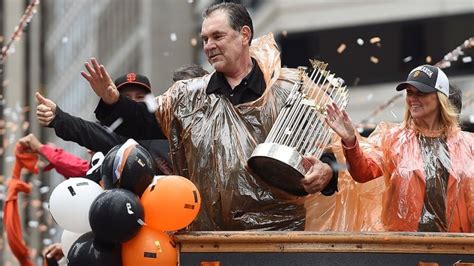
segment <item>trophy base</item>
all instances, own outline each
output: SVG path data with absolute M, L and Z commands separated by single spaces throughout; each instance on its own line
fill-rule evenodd
M 274 143 L 262 143 L 257 146 L 251 156 L 248 160 L 247 163 L 251 171 L 267 183 L 288 193 L 298 196 L 304 196 L 308 195 L 301 184 L 301 180 L 304 178 L 305 170 L 303 166 L 303 158 L 294 148 Z

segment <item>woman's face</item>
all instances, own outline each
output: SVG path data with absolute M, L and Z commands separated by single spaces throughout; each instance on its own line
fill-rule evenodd
M 437 94 L 436 92 L 424 93 L 418 90 L 414 86 L 409 85 L 406 90 L 407 91 L 406 102 L 408 106 L 411 116 L 415 119 L 423 119 L 436 118 L 439 114 L 440 106 Z

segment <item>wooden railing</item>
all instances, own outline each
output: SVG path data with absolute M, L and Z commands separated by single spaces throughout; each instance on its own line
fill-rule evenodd
M 217 261 L 224 265 L 296 265 L 290 263 L 295 261 L 297 265 L 323 265 L 331 261 L 338 265 L 367 265 L 367 261 L 372 265 L 416 265 L 421 261 L 430 261 L 444 265 L 452 265 L 456 262 L 461 261 L 474 262 L 474 234 L 430 233 L 359 233 L 337 232 L 270 232 L 247 231 L 243 232 L 193 232 L 177 234 L 175 238 L 180 252 L 180 258 L 182 265 L 198 265 L 202 262 Z M 323 257 L 327 261 L 320 261 Z

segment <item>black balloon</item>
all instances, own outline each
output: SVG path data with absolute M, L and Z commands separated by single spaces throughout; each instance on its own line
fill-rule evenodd
M 79 237 L 73 244 L 69 251 L 66 255 L 68 260 L 68 266 L 101 266 L 105 265 L 112 266 L 121 266 L 122 262 L 121 245 L 119 244 L 112 245 L 100 242 L 94 239 L 94 235 L 92 232 L 88 232 Z
M 152 157 L 146 149 L 139 145 L 134 145 L 127 148 L 127 152 L 123 152 L 122 154 L 118 154 L 121 145 L 117 145 L 108 152 L 101 167 L 101 176 L 104 183 L 104 187 L 107 189 L 114 188 L 122 188 L 130 190 L 139 196 L 143 195 L 142 194 L 151 182 L 155 173 L 155 169 Z M 122 163 L 119 164 L 119 156 L 121 156 Z
M 136 235 L 143 224 L 144 218 L 144 209 L 137 195 L 127 190 L 118 188 L 105 191 L 94 200 L 90 208 L 89 215 L 89 222 L 96 239 L 102 241 L 110 243 L 121 243 L 131 239 Z

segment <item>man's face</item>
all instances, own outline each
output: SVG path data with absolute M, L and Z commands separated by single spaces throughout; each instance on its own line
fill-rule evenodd
M 202 23 L 201 37 L 203 41 L 204 51 L 209 63 L 219 72 L 225 73 L 230 73 L 239 67 L 240 61 L 241 63 L 240 57 L 245 46 L 245 42 L 249 40 L 245 40 L 239 32 L 231 28 L 228 22 L 227 14 L 218 10 L 209 15 Z
M 122 88 L 119 89 L 120 94 L 121 94 L 134 101 L 139 102 L 143 102 L 146 94 L 148 93 L 146 90 L 138 86 L 135 86 L 132 85 Z

